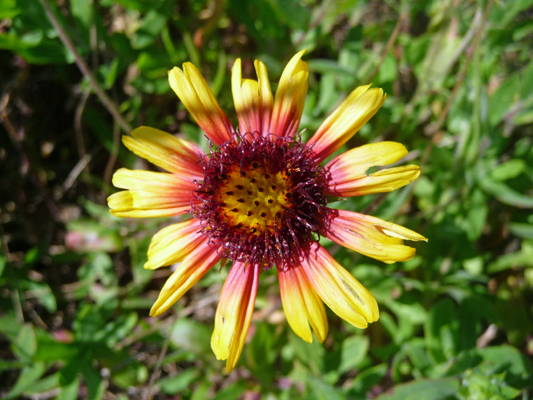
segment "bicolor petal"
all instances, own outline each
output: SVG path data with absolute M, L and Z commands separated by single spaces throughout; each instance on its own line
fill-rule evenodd
M 171 87 L 201 128 L 215 144 L 219 145 L 232 139 L 234 131 L 230 121 L 219 105 L 214 95 L 208 85 L 206 81 L 196 67 L 191 63 L 188 62 L 183 64 L 183 71 L 175 66 L 169 73 L 169 82 Z
M 123 168 L 117 171 L 113 177 L 113 185 L 117 187 L 130 190 L 115 193 L 108 198 L 108 203 L 111 213 L 118 217 L 130 217 L 135 218 L 156 217 L 173 216 L 189 212 L 191 205 L 193 190 L 197 187 L 194 183 L 177 175 L 173 174 L 136 170 L 130 170 Z
M 282 263 L 277 267 L 281 296 L 283 307 L 288 323 L 296 334 L 304 340 L 310 343 L 313 342 L 310 324 L 315 334 L 320 342 L 324 341 L 327 335 L 328 329 L 328 324 L 324 305 L 320 298 L 311 285 L 305 272 L 301 266 Z
M 323 224 L 323 234 L 329 239 L 345 247 L 349 248 L 362 254 L 379 260 L 389 264 L 399 261 L 405 261 L 414 257 L 416 250 L 403 244 L 403 240 L 422 241 L 428 241 L 423 236 L 413 231 L 398 225 L 370 216 L 349 211 L 328 209 Z
M 177 301 L 194 285 L 220 260 L 216 250 L 209 247 L 207 237 L 203 243 L 199 244 L 178 266 L 176 270 L 168 279 L 162 289 L 156 301 L 150 311 L 150 315 L 157 316 L 166 311 Z
M 223 287 L 215 318 L 215 325 L 211 340 L 211 346 L 218 360 L 227 360 L 226 369 L 228 373 L 233 370 L 241 354 L 250 324 L 255 304 L 259 276 L 261 268 L 259 264 L 247 265 L 241 262 L 234 262 Z
M 302 50 L 293 57 L 285 68 L 283 72 L 276 92 L 271 121 L 268 133 L 283 137 L 294 137 L 298 129 L 303 110 L 308 87 L 309 68 L 307 63 L 301 60 L 301 59 L 306 50 Z
M 307 144 L 312 146 L 315 153 L 315 161 L 321 162 L 348 141 L 377 111 L 384 103 L 386 96 L 381 88 L 374 88 L 369 90 L 370 84 L 356 88 L 326 120 L 322 124 L 314 135 L 310 139 Z
M 273 107 L 273 97 L 267 71 L 265 64 L 258 60 L 255 60 L 254 63 L 255 68 L 258 79 L 258 83 L 261 103 L 262 134 L 266 135 L 270 133 L 269 131 Z
M 402 144 L 394 142 L 381 142 L 361 146 L 348 151 L 336 157 L 326 165 L 326 195 L 346 197 L 375 193 L 389 192 L 404 186 L 416 179 L 420 173 L 420 167 L 413 165 L 404 166 L 381 170 L 369 175 L 365 173 L 370 167 L 387 165 L 398 161 L 406 155 L 407 151 Z
M 232 91 L 236 110 L 239 121 L 239 131 L 246 138 L 246 134 L 252 133 L 267 134 L 269 133 L 263 129 L 270 121 L 270 117 L 272 110 L 272 96 L 266 68 L 260 61 L 256 60 L 255 65 L 259 81 L 248 79 L 242 79 L 242 73 L 241 60 L 237 59 L 232 69 Z
M 139 127 L 131 132 L 131 136 L 123 136 L 123 142 L 125 146 L 137 155 L 149 161 L 155 165 L 169 172 L 175 173 L 186 179 L 202 179 L 204 174 L 201 161 L 205 154 L 196 146 L 192 143 L 174 136 L 168 133 L 149 127 Z
M 197 248 L 205 244 L 206 235 L 201 234 L 202 226 L 199 220 L 193 218 L 188 220 L 167 226 L 154 235 L 149 246 L 148 253 L 148 259 L 144 266 L 147 269 L 153 269 L 174 264 L 183 260 Z
M 306 273 L 311 284 L 320 297 L 328 306 L 334 312 L 340 317 L 348 322 L 358 328 L 366 328 L 368 324 L 378 320 L 379 316 L 379 311 L 376 301 L 370 292 L 363 286 L 347 271 L 321 246 L 316 242 L 311 244 L 300 254 L 300 262 L 303 269 Z

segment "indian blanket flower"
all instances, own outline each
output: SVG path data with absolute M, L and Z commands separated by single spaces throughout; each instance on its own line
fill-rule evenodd
M 266 68 L 262 61 L 254 61 L 258 80 L 242 79 L 240 58 L 236 60 L 232 70 L 232 90 L 238 121 L 238 129 L 234 128 L 196 67 L 189 62 L 169 72 L 169 84 L 210 140 L 211 149 L 206 155 L 194 144 L 153 128 L 141 127 L 122 139 L 128 149 L 168 172 L 155 172 L 121 169 L 114 174 L 113 185 L 124 190 L 109 196 L 110 211 L 117 217 L 164 217 L 188 214 L 193 217 L 161 229 L 152 239 L 145 268 L 151 269 L 177 264 L 177 268 L 165 284 L 151 311 L 151 315 L 157 316 L 166 311 L 221 259 L 231 259 L 232 265 L 222 291 L 216 314 L 211 346 L 218 359 L 227 360 L 226 368 L 229 373 L 235 366 L 242 351 L 254 309 L 259 277 L 262 271 L 276 267 L 279 279 L 282 303 L 287 320 L 296 334 L 308 342 L 312 341 L 312 329 L 320 343 L 326 339 L 328 328 L 324 302 L 339 316 L 358 328 L 364 328 L 379 317 L 378 306 L 371 293 L 340 265 L 318 241 L 320 235 L 348 248 L 387 263 L 408 260 L 414 256 L 415 249 L 404 245 L 403 240 L 427 240 L 416 232 L 371 216 L 326 207 L 328 196 L 345 197 L 393 191 L 418 178 L 420 167 L 413 165 L 394 167 L 367 174 L 368 168 L 395 163 L 408 153 L 404 146 L 393 142 L 373 143 L 349 150 L 322 166 L 322 162 L 351 138 L 380 108 L 386 97 L 381 89 L 364 86 L 356 88 L 325 121 L 307 143 L 303 143 L 297 134 L 307 92 L 309 71 L 300 51 L 290 60 L 282 75 L 274 98 L 272 94 Z

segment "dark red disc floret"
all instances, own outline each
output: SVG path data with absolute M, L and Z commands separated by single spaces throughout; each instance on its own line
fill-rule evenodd
M 327 201 L 324 191 L 324 169 L 313 161 L 314 154 L 311 147 L 307 146 L 299 140 L 272 135 L 262 136 L 256 133 L 248 133 L 236 137 L 217 148 L 211 147 L 210 154 L 202 161 L 204 172 L 204 180 L 196 182 L 198 187 L 193 194 L 194 200 L 191 205 L 194 217 L 200 220 L 203 226 L 202 233 L 209 238 L 209 245 L 216 249 L 220 256 L 236 261 L 251 263 L 263 263 L 265 270 L 282 260 L 288 263 L 294 262 L 299 249 L 309 242 L 318 240 L 320 227 L 319 218 L 324 211 Z M 228 177 L 237 167 L 243 177 L 258 166 L 262 166 L 270 174 L 282 173 L 287 180 L 287 202 L 275 223 L 258 230 L 241 224 L 234 225 L 223 211 L 224 205 L 216 195 L 227 185 Z

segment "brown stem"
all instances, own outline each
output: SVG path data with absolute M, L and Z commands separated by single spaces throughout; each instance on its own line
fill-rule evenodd
M 386 57 L 392 48 L 399 34 L 405 20 L 407 19 L 408 15 L 405 11 L 400 16 L 399 20 L 398 20 L 382 54 L 379 62 L 369 76 L 362 81 L 368 82 L 372 81 L 375 76 L 379 71 Z
M 74 127 L 76 143 L 79 158 L 82 159 L 86 156 L 86 151 L 83 134 L 82 126 L 82 122 L 81 122 L 84 109 L 90 93 L 91 92 L 87 91 L 83 95 L 77 107 L 75 112 Z M 90 171 L 87 163 L 84 168 L 85 174 L 89 175 Z
M 162 348 L 155 367 L 154 371 L 151 376 L 148 385 L 144 399 L 147 400 L 152 400 L 153 396 L 153 391 L 152 393 L 153 386 L 155 382 L 159 377 L 161 372 L 161 368 L 163 360 L 167 352 L 169 346 L 171 334 L 171 330 L 169 329 L 167 337 Z M 172 321 L 169 328 L 172 328 L 173 324 L 177 318 L 177 313 L 172 317 Z
M 129 134 L 131 132 L 131 128 L 121 115 L 116 106 L 100 86 L 83 59 L 76 49 L 69 37 L 54 14 L 47 0 L 39 0 L 45 11 L 50 21 L 56 30 L 62 42 L 74 56 L 76 63 L 83 74 L 89 81 L 93 89 L 104 105 L 113 117 L 117 123 L 121 126 L 123 130 Z

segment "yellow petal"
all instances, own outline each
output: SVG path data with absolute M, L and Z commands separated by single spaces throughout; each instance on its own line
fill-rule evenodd
M 381 89 L 376 88 L 368 90 L 370 85 L 359 87 L 352 92 L 343 102 L 323 123 L 312 138 L 308 141 L 308 145 L 314 145 L 313 150 L 315 153 L 315 161 L 321 162 L 350 139 L 377 111 L 381 107 L 385 100 L 386 96 Z
M 217 309 L 215 319 L 215 326 L 211 341 L 211 346 L 218 360 L 227 360 L 226 369 L 228 373 L 232 371 L 240 357 L 251 321 L 252 314 L 254 309 L 260 270 L 260 265 L 256 264 L 252 265 L 246 265 L 240 262 L 234 262 L 223 288 Z
M 232 90 L 235 107 L 239 121 L 239 129 L 241 134 L 252 133 L 256 132 L 261 133 L 262 129 L 261 114 L 261 102 L 258 82 L 250 79 L 242 80 L 241 59 L 237 59 L 232 69 Z
M 300 262 L 308 277 L 311 284 L 322 300 L 340 317 L 356 327 L 361 328 L 366 328 L 368 323 L 376 321 L 379 317 L 379 312 L 377 304 L 371 293 L 363 286 L 347 271 L 339 264 L 335 260 L 324 248 L 317 243 L 312 243 L 303 253 Z
M 202 179 L 204 175 L 201 160 L 203 156 L 203 152 L 194 144 L 176 137 L 168 133 L 149 127 L 139 127 L 131 132 L 131 136 L 123 136 L 123 143 L 135 154 L 166 170 L 177 174 L 189 180 Z
M 416 179 L 420 174 L 420 167 L 415 165 L 408 165 L 399 167 L 384 169 L 371 174 L 363 178 L 336 182 L 332 180 L 328 181 L 327 187 L 325 192 L 328 195 L 343 197 L 356 196 L 379 193 L 390 192 L 407 185 Z
M 151 191 L 156 191 L 159 193 L 173 193 L 176 189 L 191 190 L 196 189 L 196 185 L 192 181 L 185 179 L 178 175 L 173 174 L 140 170 L 130 170 L 122 167 L 121 169 L 117 170 L 113 176 L 112 182 L 115 187 L 125 189 L 133 189 Z
M 408 246 L 403 245 L 403 240 L 423 241 L 427 241 L 427 239 L 413 231 L 398 225 L 373 217 L 349 211 L 329 209 L 323 228 L 324 235 L 329 239 L 343 246 L 351 249 L 365 255 L 390 264 L 399 261 L 405 261 L 414 257 L 416 250 Z
M 336 157 L 325 166 L 326 174 L 332 182 L 341 183 L 365 177 L 368 169 L 375 166 L 383 166 L 397 162 L 405 156 L 409 152 L 401 143 L 384 141 L 386 142 L 373 143 L 361 146 L 347 151 Z
M 309 325 L 310 323 L 320 343 L 324 341 L 327 335 L 328 330 L 328 326 L 325 309 L 323 303 L 310 284 L 306 275 L 301 266 L 287 265 L 281 265 L 277 267 L 280 286 L 281 298 L 287 320 L 294 332 L 304 340 L 311 343 L 312 341 L 312 334 Z
M 147 269 L 154 269 L 163 266 L 171 265 L 181 261 L 190 254 L 198 247 L 204 243 L 206 238 L 201 232 L 202 227 L 199 220 L 194 218 L 179 223 L 173 224 L 164 228 L 154 235 L 150 244 L 148 251 L 148 259 L 144 266 Z
M 180 99 L 201 128 L 217 145 L 221 144 L 232 139 L 233 130 L 231 123 L 226 115 L 220 107 L 207 83 L 198 70 L 192 63 L 183 63 L 183 71 L 175 66 L 169 73 L 169 82 L 171 87 Z
M 303 111 L 308 87 L 308 81 L 309 69 L 307 63 L 300 59 L 306 51 L 302 50 L 291 59 L 282 74 L 276 93 L 269 132 L 278 136 L 284 136 L 293 137 L 297 131 Z
M 258 79 L 259 90 L 261 103 L 262 129 L 261 133 L 265 135 L 269 134 L 270 123 L 272 114 L 273 102 L 273 98 L 269 80 L 267 70 L 265 64 L 258 60 L 255 60 L 254 64 L 256 72 Z
M 129 190 L 113 194 L 107 199 L 111 214 L 120 217 L 143 218 L 150 217 L 174 216 L 190 211 L 193 190 L 197 186 L 192 182 L 174 174 L 135 170 L 135 171 L 122 168 L 113 175 L 113 184 L 117 187 Z
M 151 316 L 158 316 L 167 310 L 177 301 L 213 267 L 220 259 L 215 250 L 210 247 L 207 243 L 207 237 L 204 242 L 200 245 L 190 254 L 186 258 L 177 268 L 175 272 L 171 275 L 163 287 L 159 295 L 150 312 Z

